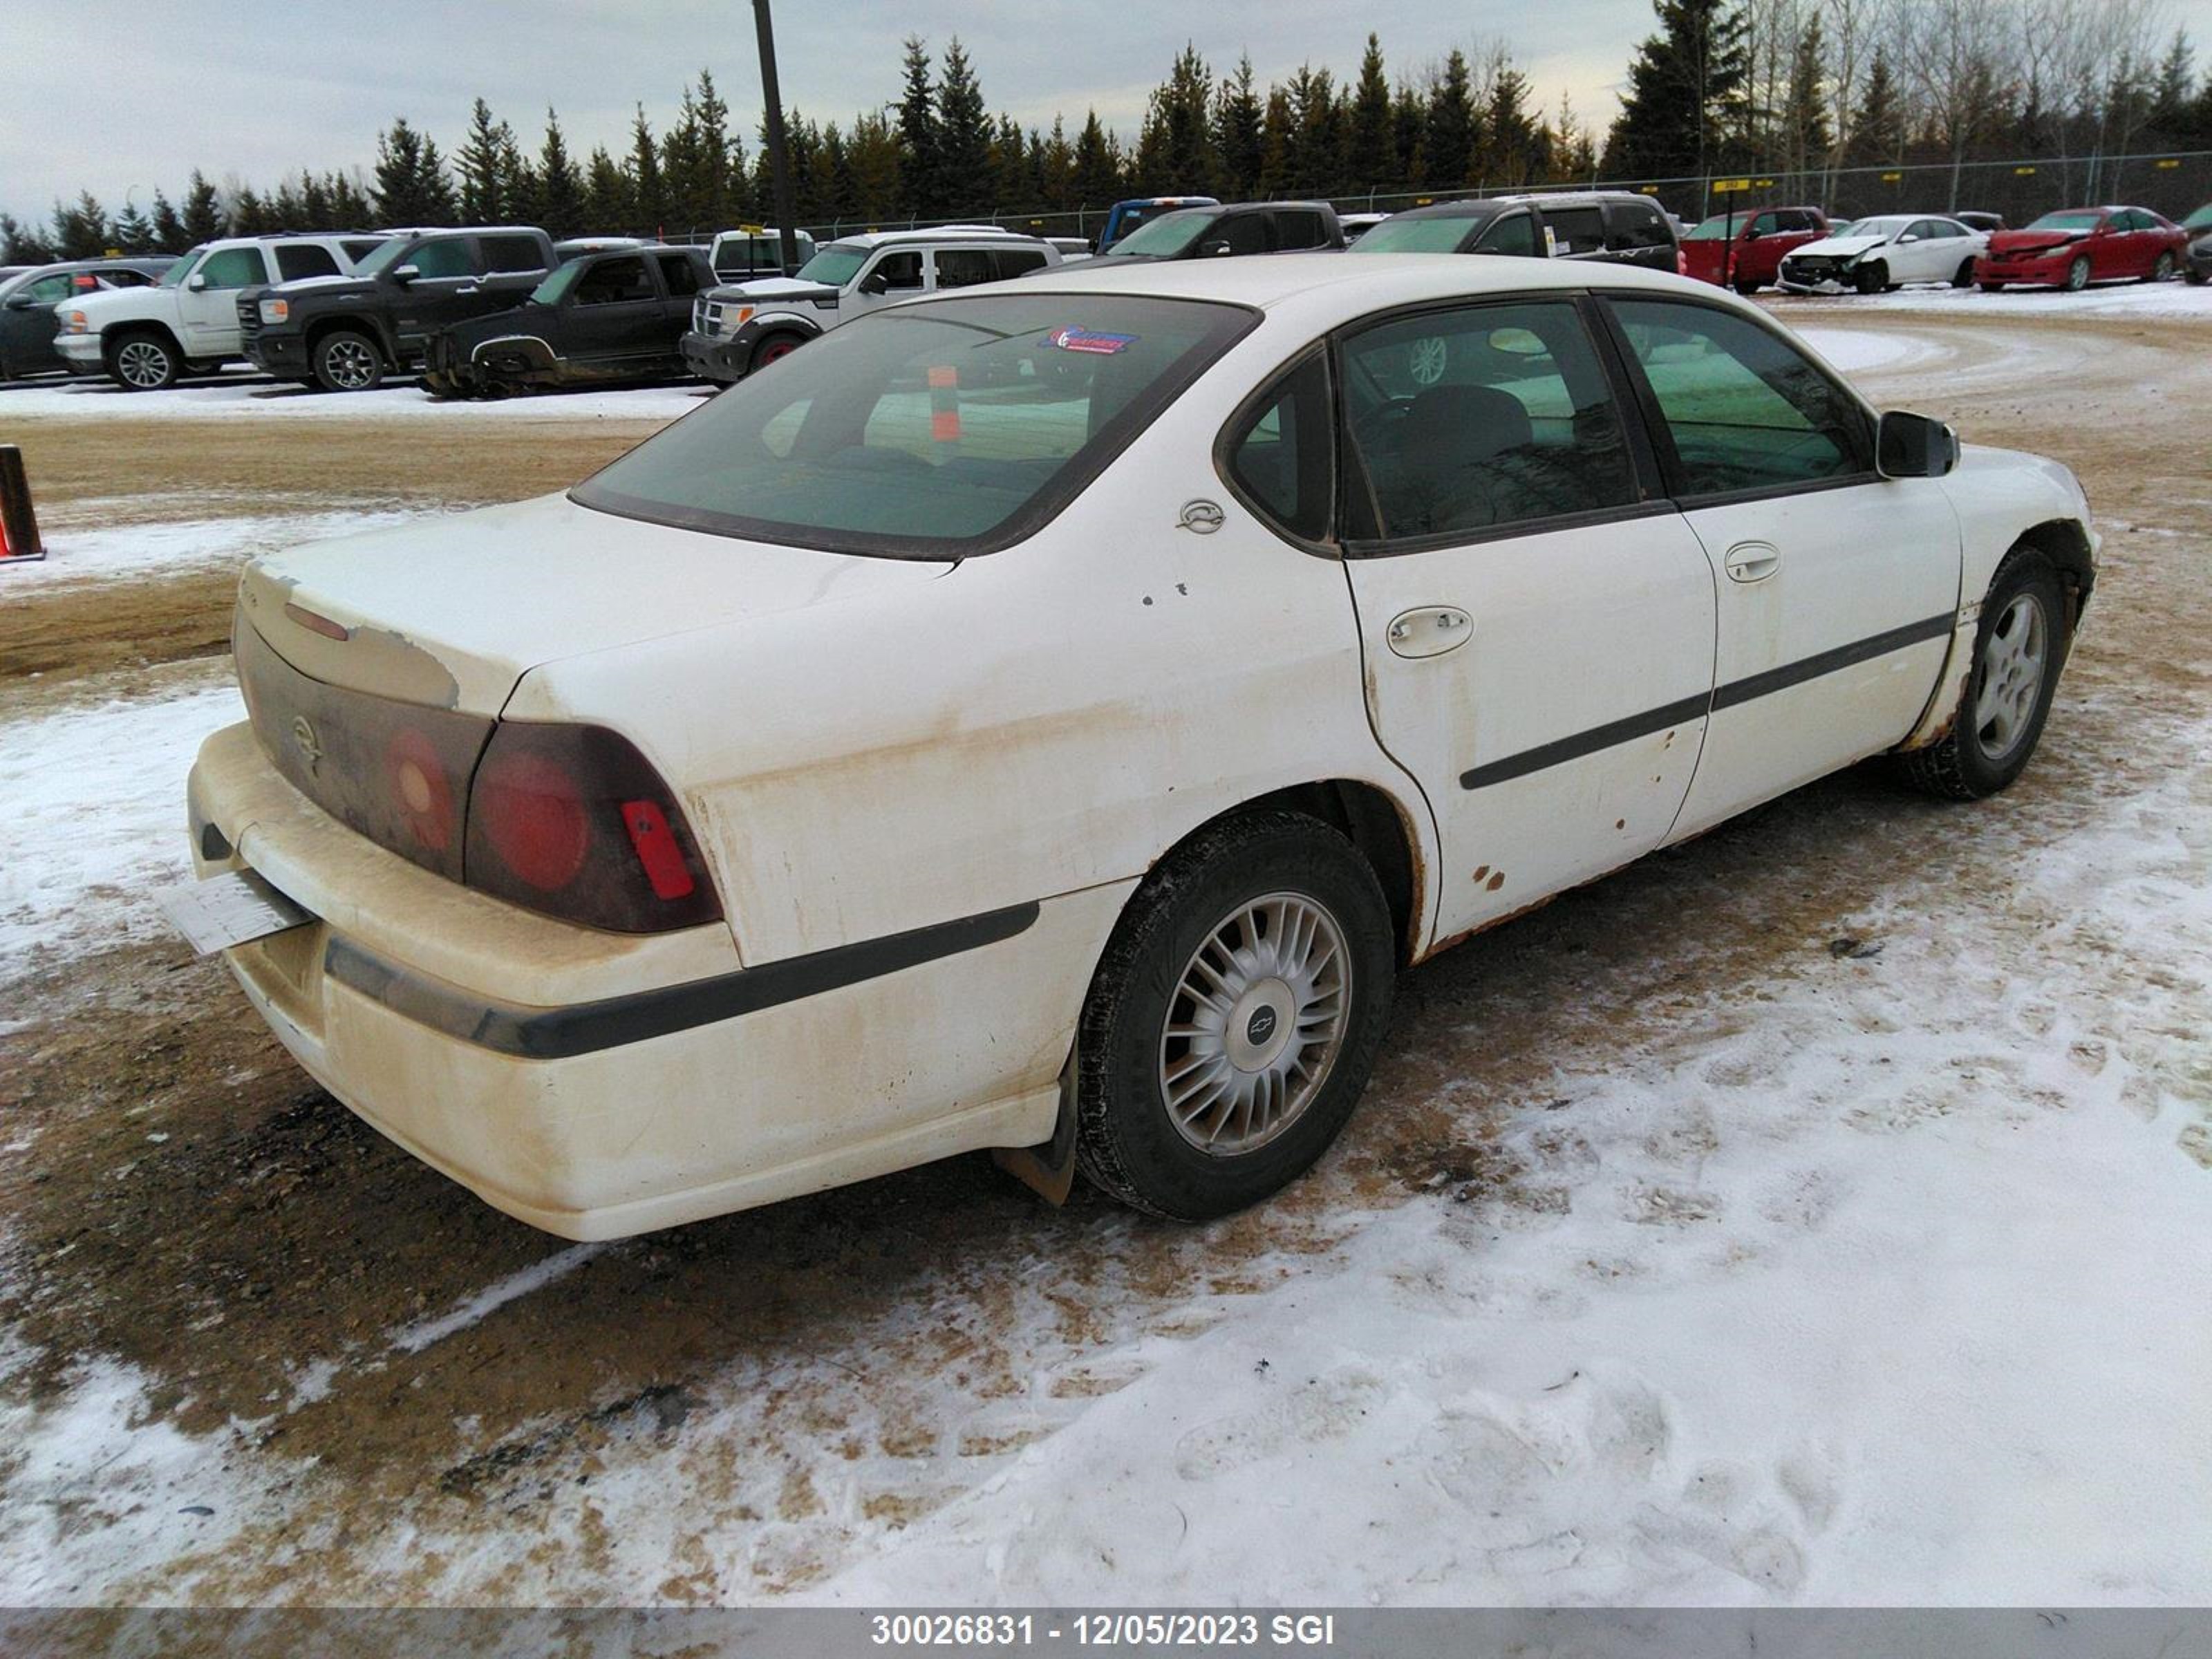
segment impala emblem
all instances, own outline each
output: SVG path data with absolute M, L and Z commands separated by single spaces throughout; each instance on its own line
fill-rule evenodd
M 1187 502 L 1182 508 L 1178 521 L 1180 527 L 1202 535 L 1213 533 L 1221 527 L 1224 520 L 1224 510 L 1216 503 L 1209 500 L 1199 499 Z
M 291 727 L 291 734 L 311 774 L 314 772 L 324 752 L 314 728 L 304 714 L 295 716 Z

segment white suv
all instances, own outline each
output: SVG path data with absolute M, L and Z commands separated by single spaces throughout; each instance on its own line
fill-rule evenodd
M 975 225 L 848 236 L 823 245 L 790 277 L 778 276 L 717 287 L 694 302 L 692 329 L 682 341 L 685 362 L 701 378 L 727 384 L 781 357 L 842 321 L 899 301 L 1020 276 L 1063 263 L 1060 251 L 1044 240 Z
M 381 233 L 229 238 L 201 244 L 177 259 L 155 286 L 96 294 L 60 308 L 61 327 L 55 347 L 75 371 L 104 371 L 125 391 L 159 390 L 172 386 L 181 373 L 204 371 L 243 355 L 236 298 L 242 289 L 311 277 L 345 276 L 386 239 Z

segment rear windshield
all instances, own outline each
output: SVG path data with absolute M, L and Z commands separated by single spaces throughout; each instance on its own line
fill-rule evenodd
M 2084 231 L 2095 229 L 2104 216 L 2100 212 L 2091 210 L 2063 210 L 2046 214 L 2033 222 L 2027 228 L 2031 230 L 2047 231 Z
M 1456 251 L 1462 242 L 1485 221 L 1472 216 L 1446 216 L 1429 218 L 1394 218 L 1376 225 L 1359 236 L 1355 247 L 1360 252 L 1448 252 Z
M 1257 318 L 1245 308 L 1196 301 L 1051 293 L 982 295 L 900 306 L 832 331 L 782 366 L 744 379 L 575 489 L 571 497 L 582 506 L 651 521 L 752 539 L 888 556 L 950 560 L 1006 545 L 1048 520 Z

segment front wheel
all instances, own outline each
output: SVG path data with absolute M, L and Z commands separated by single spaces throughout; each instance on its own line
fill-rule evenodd
M 2024 771 L 2039 741 L 2067 650 L 2064 599 L 2056 572 L 2039 551 L 2017 548 L 2001 563 L 1984 603 L 1973 659 L 1951 727 L 1939 743 L 1902 757 L 1911 781 L 1931 793 L 1956 799 L 1978 799 L 2007 787 Z
M 150 332 L 129 335 L 117 343 L 108 356 L 110 376 L 126 391 L 154 391 L 166 389 L 175 383 L 182 367 L 181 356 L 167 341 Z
M 2174 273 L 2176 263 L 2173 254 L 2168 250 L 2159 255 L 2151 270 L 2144 280 L 2152 283 L 2164 283 L 2171 280 Z
M 2002 282 L 1984 281 L 1979 283 L 1980 290 L 1986 294 L 1995 294 L 2002 292 L 2006 285 Z
M 1387 1022 L 1396 957 L 1390 911 L 1372 867 L 1345 836 L 1317 820 L 1281 811 L 1231 819 L 1202 832 L 1152 870 L 1129 903 L 1094 976 L 1076 1042 L 1079 1164 L 1091 1182 L 1137 1209 L 1194 1222 L 1231 1213 L 1269 1196 L 1304 1172 L 1336 1138 L 1364 1090 Z
M 1861 265 L 1854 274 L 1854 283 L 1856 291 L 1863 295 L 1870 295 L 1884 291 L 1888 283 L 1886 266 L 1879 262 Z
M 788 356 L 805 343 L 803 336 L 792 332 L 771 334 L 759 343 L 753 354 L 750 368 L 756 372 Z
M 374 389 L 384 378 L 385 365 L 380 349 L 367 336 L 354 330 L 337 330 L 322 337 L 313 347 L 311 361 L 316 383 L 328 392 L 359 392 Z
M 2091 262 L 2086 255 L 2075 258 L 2069 267 L 2063 283 L 2065 291 L 2071 293 L 2083 291 L 2089 284 L 2091 275 Z

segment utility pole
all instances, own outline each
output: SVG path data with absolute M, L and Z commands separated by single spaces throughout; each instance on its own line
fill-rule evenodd
M 786 276 L 794 275 L 798 266 L 793 191 L 782 108 L 776 69 L 769 0 L 753 0 L 766 114 L 767 140 L 782 268 Z

